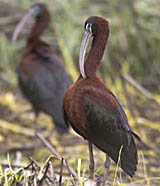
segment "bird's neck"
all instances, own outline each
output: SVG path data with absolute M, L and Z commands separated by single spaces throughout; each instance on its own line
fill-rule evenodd
M 93 39 L 91 48 L 89 52 L 89 53 L 84 65 L 85 73 L 86 77 L 94 77 L 96 76 L 96 72 L 99 65 L 103 56 L 106 45 L 107 44 L 108 34 L 102 34 L 98 33 Z
M 32 28 L 28 38 L 27 41 L 27 45 L 32 45 L 37 42 L 40 38 L 45 29 L 47 28 L 50 22 L 50 16 L 48 11 L 46 10 L 43 15 L 44 16 L 42 16 L 38 19 L 36 21 Z

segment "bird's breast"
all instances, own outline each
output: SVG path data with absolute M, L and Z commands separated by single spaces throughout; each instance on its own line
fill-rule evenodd
M 68 89 L 64 96 L 64 104 L 65 110 L 68 116 L 69 120 L 75 128 L 79 131 L 80 135 L 87 139 L 86 128 L 86 120 L 84 108 L 84 88 L 85 88 L 82 83 L 77 82 L 73 84 L 68 88 Z

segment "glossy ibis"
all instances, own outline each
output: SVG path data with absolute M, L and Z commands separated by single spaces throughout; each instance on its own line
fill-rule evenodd
M 18 78 L 19 86 L 21 90 L 25 97 L 29 100 L 32 105 L 35 112 L 36 119 L 35 123 L 40 112 L 44 112 L 52 117 L 54 121 L 56 130 L 60 133 L 65 133 L 69 130 L 63 119 L 62 110 L 62 101 L 64 93 L 69 85 L 71 84 L 71 80 L 69 76 L 64 67 L 62 59 L 57 55 L 53 47 L 44 41 L 40 39 L 41 35 L 48 26 L 50 22 L 50 14 L 45 4 L 39 3 L 35 3 L 31 8 L 27 14 L 25 15 L 16 28 L 12 39 L 13 43 L 17 38 L 24 25 L 32 18 L 35 18 L 35 22 L 27 39 L 25 50 L 23 55 L 22 55 L 20 63 L 18 67 Z
M 137 161 L 137 151 L 135 143 L 134 138 L 140 139 L 131 129 L 128 123 L 127 117 L 122 107 L 115 96 L 105 85 L 101 79 L 97 76 L 96 72 L 102 58 L 107 42 L 109 34 L 109 26 L 108 21 L 103 18 L 94 16 L 87 19 L 85 23 L 85 31 L 83 40 L 81 45 L 80 52 L 79 62 L 80 68 L 80 76 L 77 81 L 70 86 L 64 95 L 63 102 L 64 120 L 71 124 L 72 128 L 80 135 L 85 139 L 88 140 L 89 147 L 90 163 L 89 167 L 90 169 L 90 178 L 94 179 L 93 178 L 94 166 L 94 160 L 93 155 L 92 144 L 96 145 L 96 146 L 106 154 L 105 168 L 102 185 L 104 185 L 109 167 L 110 162 L 108 157 L 110 157 L 117 163 L 119 155 L 120 149 L 122 148 L 120 159 L 120 166 L 128 175 L 132 177 L 136 171 Z M 84 60 L 87 47 L 92 36 L 93 38 L 92 45 L 86 60 Z

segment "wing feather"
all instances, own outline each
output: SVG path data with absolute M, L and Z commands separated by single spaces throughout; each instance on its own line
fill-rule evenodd
M 86 94 L 84 98 L 84 105 L 86 116 L 86 127 L 87 133 L 90 137 L 93 143 L 99 148 L 106 153 L 117 163 L 120 149 L 123 145 L 123 147 L 121 155 L 121 167 L 128 175 L 133 176 L 134 172 L 136 171 L 137 157 L 137 151 L 133 136 L 135 136 L 130 127 L 128 123 L 127 117 L 124 112 L 123 109 L 115 97 L 111 94 L 108 95 L 100 94 L 95 98 L 94 91 L 93 94 Z M 113 109 L 109 109 L 110 104 L 112 108 Z M 113 104 L 115 104 L 114 109 L 113 108 Z

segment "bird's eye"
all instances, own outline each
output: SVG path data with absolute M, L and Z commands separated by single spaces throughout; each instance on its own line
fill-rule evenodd
M 41 4 L 37 3 L 36 3 L 31 7 L 34 9 L 41 9 Z
M 37 3 L 33 5 L 32 8 L 32 10 L 33 8 L 36 16 L 40 16 L 40 15 L 42 11 L 42 5 L 39 3 Z
M 93 33 L 92 28 L 92 24 L 91 23 L 87 23 L 86 26 L 86 28 L 85 29 L 91 33 L 92 35 Z

